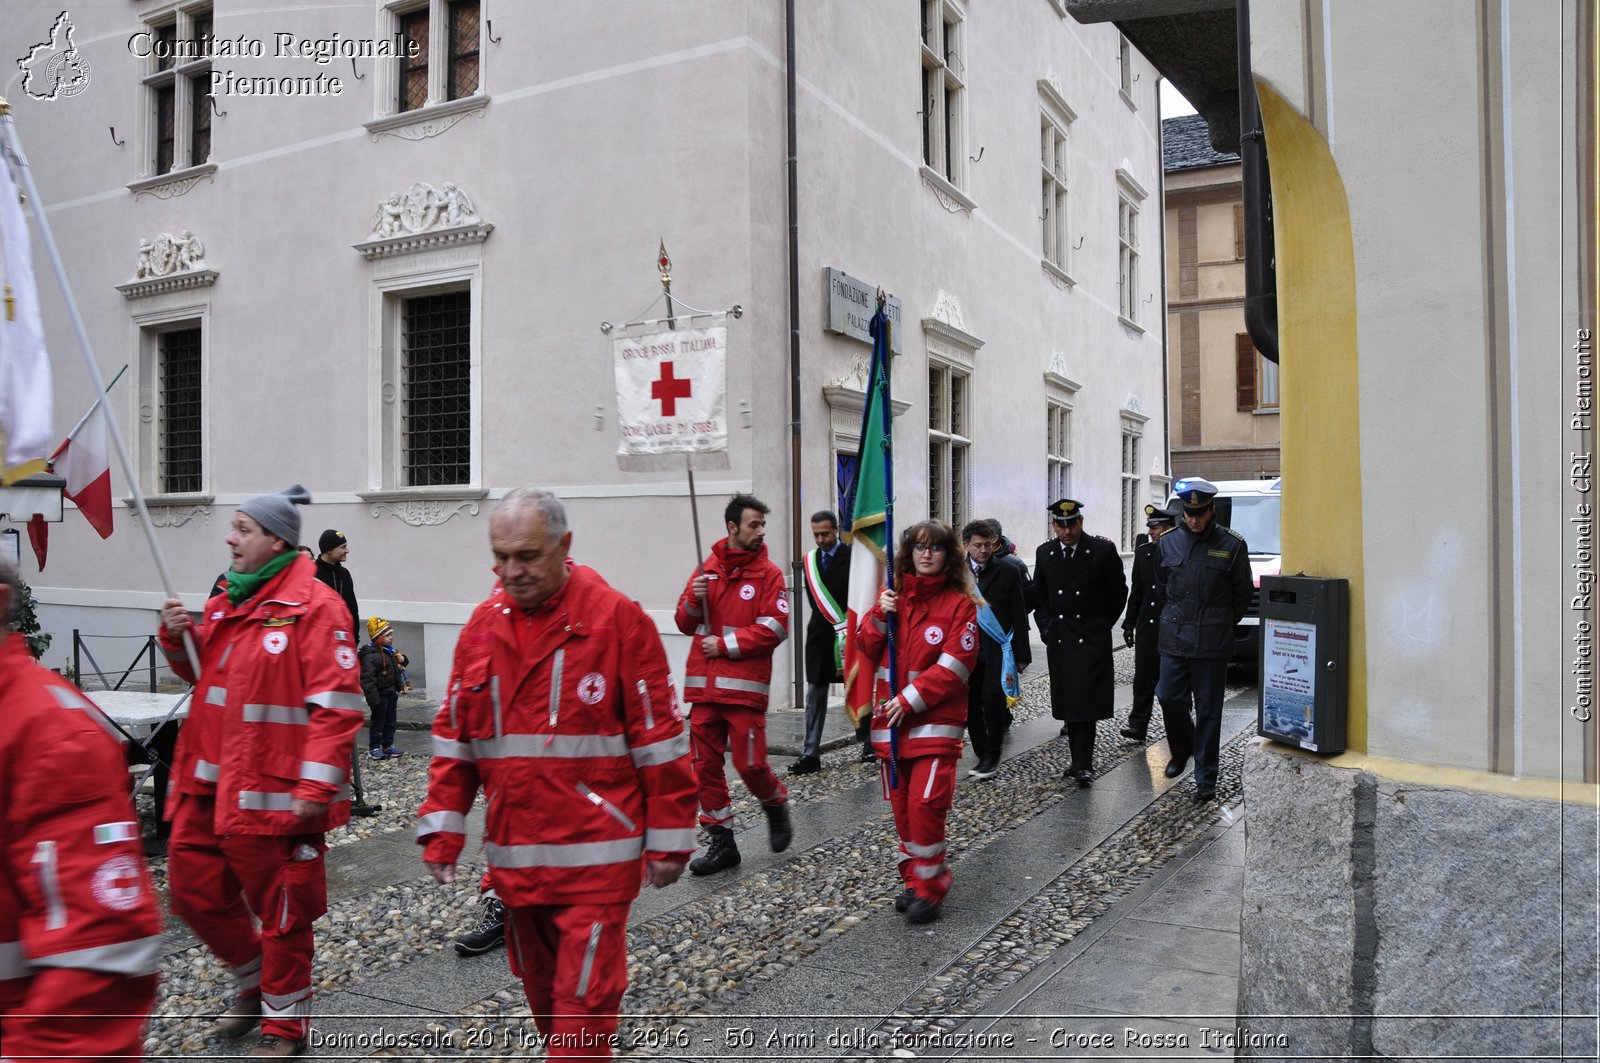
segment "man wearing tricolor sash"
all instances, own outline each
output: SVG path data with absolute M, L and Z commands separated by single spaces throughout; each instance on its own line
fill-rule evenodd
M 825 510 L 812 515 L 811 526 L 816 548 L 805 556 L 804 572 L 811 613 L 805 634 L 806 724 L 802 756 L 789 768 L 790 774 L 807 774 L 820 771 L 820 747 L 832 684 L 843 680 L 842 661 L 847 614 L 844 603 L 849 587 L 850 553 L 841 544 L 836 514 Z

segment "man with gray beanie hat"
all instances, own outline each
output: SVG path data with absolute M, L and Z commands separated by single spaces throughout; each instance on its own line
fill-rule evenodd
M 176 674 L 194 683 L 191 716 L 180 733 L 172 770 L 178 793 L 169 847 L 170 907 L 234 974 L 237 988 L 233 1003 L 214 1028 L 219 1037 L 240 1037 L 260 1022 L 263 1035 L 250 1056 L 300 1055 L 306 1047 L 312 993 L 313 921 L 326 911 L 325 832 L 349 821 L 348 778 L 354 740 L 366 714 L 349 614 L 340 596 L 316 579 L 314 563 L 296 552 L 302 526 L 297 506 L 311 502 L 309 492 L 301 485 L 249 499 L 237 507 L 227 540 L 233 563 L 196 624 L 178 599 L 166 601 L 159 640 Z M 183 648 L 184 633 L 192 634 L 199 654 L 200 675 L 194 675 Z

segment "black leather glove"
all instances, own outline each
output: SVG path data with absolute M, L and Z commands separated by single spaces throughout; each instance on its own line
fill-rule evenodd
M 1134 629 L 1126 626 L 1123 630 L 1123 638 L 1125 647 L 1131 647 L 1134 645 L 1135 637 Z

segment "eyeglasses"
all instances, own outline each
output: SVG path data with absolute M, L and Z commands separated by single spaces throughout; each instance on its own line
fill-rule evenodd
M 938 554 L 946 552 L 946 547 L 941 544 L 919 543 L 912 544 L 912 551 L 915 553 Z

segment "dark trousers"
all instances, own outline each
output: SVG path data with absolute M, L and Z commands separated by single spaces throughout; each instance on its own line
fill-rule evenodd
M 1193 755 L 1195 759 L 1194 775 L 1197 787 L 1210 790 L 1217 786 L 1221 723 L 1227 661 L 1223 659 L 1200 659 L 1162 655 L 1158 693 L 1172 758 L 1180 761 Z M 1194 711 L 1193 723 L 1190 718 L 1191 704 Z
M 1006 698 L 1001 683 L 1000 669 L 987 665 L 980 659 L 973 668 L 968 687 L 968 731 L 973 751 L 980 761 L 991 757 L 999 759 L 1007 722 Z
M 819 757 L 822 736 L 826 720 L 831 685 L 807 683 L 805 700 L 805 732 L 802 750 L 802 756 Z
M 1140 625 L 1135 632 L 1135 667 L 1132 685 L 1132 703 L 1129 716 L 1129 726 L 1142 734 L 1147 731 L 1151 717 L 1160 673 L 1161 659 L 1157 649 L 1159 632 L 1155 625 Z
M 1096 720 L 1081 723 L 1071 722 L 1064 724 L 1069 746 L 1071 771 L 1093 770 L 1093 758 L 1096 734 Z
M 369 727 L 369 749 L 387 749 L 393 746 L 397 725 L 398 691 L 378 691 L 379 705 L 372 709 Z

